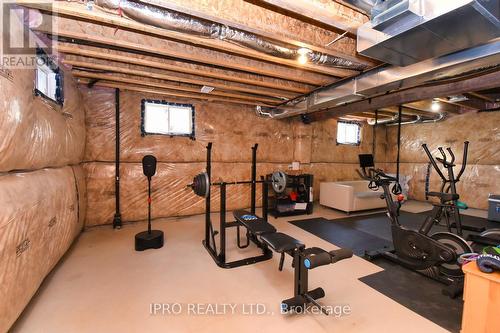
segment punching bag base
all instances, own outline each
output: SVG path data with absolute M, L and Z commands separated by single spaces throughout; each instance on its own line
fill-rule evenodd
M 157 230 L 152 230 L 150 234 L 148 231 L 141 232 L 135 235 L 135 251 L 143 251 L 149 249 L 158 249 L 164 246 L 164 235 L 163 231 Z

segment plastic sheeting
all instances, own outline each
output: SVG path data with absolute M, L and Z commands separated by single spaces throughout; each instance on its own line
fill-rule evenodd
M 26 173 L 8 174 L 0 177 L 0 199 L 2 206 L 0 213 L 0 278 L 0 328 L 0 332 L 6 332 L 19 315 L 34 294 L 45 277 L 59 260 L 82 229 L 85 206 L 84 194 L 85 190 L 83 173 L 81 167 L 65 167 L 56 169 L 45 169 Z M 76 194 L 80 192 L 80 199 Z
M 157 218 L 199 214 L 204 212 L 204 198 L 195 195 L 191 189 L 186 187 L 192 180 L 195 175 L 205 170 L 205 163 L 161 163 L 157 164 L 157 173 L 152 179 L 152 217 Z M 114 163 L 86 163 L 84 167 L 87 173 L 89 205 L 86 226 L 106 224 L 112 223 L 115 210 L 114 181 Z M 135 221 L 147 219 L 147 179 L 143 174 L 141 163 L 122 163 L 120 167 L 121 173 L 120 185 L 121 197 L 121 213 L 124 221 Z M 212 166 L 212 182 L 222 179 L 226 181 L 247 180 L 251 179 L 251 163 L 220 163 L 214 162 Z M 226 207 L 228 211 L 240 208 L 250 207 L 250 185 L 230 185 L 227 190 Z M 257 170 L 257 175 L 264 175 L 277 170 L 285 170 L 287 165 L 275 163 L 259 163 Z M 219 187 L 215 186 L 212 189 L 212 210 L 217 211 L 220 206 L 220 196 Z M 257 205 L 261 204 L 261 185 L 257 185 Z
M 291 160 L 294 148 L 293 132 L 289 121 L 270 121 L 256 117 L 250 107 L 211 102 L 207 102 L 161 97 L 124 91 L 120 92 L 120 124 L 121 128 L 120 139 L 121 162 L 140 162 L 143 156 L 147 154 L 155 155 L 160 162 L 204 162 L 206 158 L 206 146 L 208 142 L 214 142 L 213 161 L 236 162 L 251 161 L 251 146 L 255 143 L 259 143 L 258 160 L 262 162 L 287 162 Z M 115 119 L 114 90 L 102 88 L 89 89 L 81 87 L 87 109 L 87 143 L 85 161 L 115 161 Z M 195 109 L 196 141 L 184 137 L 173 137 L 158 135 L 141 136 L 141 101 L 141 99 L 164 99 L 169 102 L 194 104 Z
M 331 119 L 312 123 L 313 130 L 312 139 L 312 150 L 311 163 L 351 163 L 359 168 L 359 162 L 358 155 L 363 154 L 372 153 L 373 135 L 373 127 L 363 124 L 361 128 L 361 143 L 359 146 L 343 145 L 336 145 L 337 135 L 337 120 Z M 376 162 L 385 161 L 385 150 L 386 146 L 385 139 L 385 126 L 378 126 L 376 136 L 376 149 L 375 154 Z
M 425 200 L 425 181 L 428 159 L 421 146 L 425 142 L 434 156 L 440 156 L 437 147 L 451 147 L 455 153 L 458 163 L 462 162 L 463 144 L 465 140 L 470 141 L 467 167 L 460 181 L 457 185 L 457 190 L 460 195 L 460 200 L 465 202 L 471 207 L 475 208 L 486 209 L 488 204 L 487 200 L 489 192 L 497 194 L 500 188 L 500 151 L 497 146 L 500 139 L 500 112 L 482 113 L 471 112 L 462 115 L 458 115 L 436 124 L 424 124 L 410 125 L 402 127 L 401 148 L 401 173 L 412 177 L 409 195 L 410 199 Z M 393 173 L 396 167 L 392 162 L 396 162 L 397 146 L 397 128 L 387 128 L 388 151 L 387 156 L 388 167 Z M 434 169 L 431 174 L 430 190 L 437 191 L 440 187 L 440 179 Z M 454 170 L 460 170 L 461 165 L 459 163 Z
M 35 97 L 33 93 L 35 74 L 34 70 L 14 70 L 12 80 L 0 76 L 1 87 L 0 92 L 0 132 L 2 136 L 0 143 L 0 172 L 15 170 L 32 170 L 47 167 L 59 167 L 70 164 L 78 164 L 82 159 L 84 150 L 85 138 L 84 112 L 80 94 L 73 80 L 69 75 L 65 75 L 65 102 L 63 108 L 55 107 L 50 105 L 40 97 Z

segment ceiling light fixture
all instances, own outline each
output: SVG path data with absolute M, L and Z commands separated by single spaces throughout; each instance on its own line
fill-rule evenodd
M 298 59 L 297 59 L 300 64 L 303 65 L 307 63 L 308 61 L 308 54 L 312 51 L 306 48 L 301 48 L 297 50 L 297 52 L 299 55 Z
M 431 109 L 433 112 L 437 112 L 440 111 L 441 107 L 441 105 L 438 100 L 433 100 L 431 104 Z

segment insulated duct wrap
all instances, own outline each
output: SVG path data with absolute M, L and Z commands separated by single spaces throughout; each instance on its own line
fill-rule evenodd
M 134 1 L 122 0 L 96 0 L 95 4 L 104 9 L 117 11 L 131 19 L 141 23 L 161 28 L 199 36 L 209 38 L 219 39 L 240 45 L 269 55 L 286 59 L 297 59 L 299 56 L 299 49 L 295 47 L 291 47 L 250 33 L 221 24 L 198 18 L 182 13 L 155 6 Z M 362 71 L 368 68 L 366 65 L 330 55 L 315 51 L 309 50 L 307 55 L 311 63 L 333 67 Z
M 85 208 L 84 194 L 85 190 L 83 173 L 80 167 L 64 167 L 55 169 L 45 169 L 24 173 L 6 174 L 0 177 L 0 200 L 2 204 L 0 215 L 0 284 L 0 332 L 7 332 L 10 327 L 33 296 L 43 280 L 67 250 L 81 230 Z M 78 192 L 76 190 L 76 185 L 80 185 Z
M 500 187 L 500 152 L 497 147 L 500 139 L 500 113 L 496 112 L 490 113 L 482 113 L 471 112 L 451 117 L 445 121 L 433 124 L 419 124 L 405 126 L 402 131 L 401 144 L 401 173 L 412 177 L 410 184 L 410 199 L 425 200 L 425 178 L 428 159 L 421 145 L 426 142 L 434 156 L 441 156 L 436 148 L 440 146 L 452 148 L 456 156 L 457 165 L 455 170 L 459 170 L 461 166 L 464 141 L 470 141 L 467 167 L 460 181 L 457 185 L 457 190 L 460 195 L 460 199 L 473 208 L 487 209 L 487 199 L 489 193 L 498 194 Z M 391 171 L 395 172 L 395 166 L 392 162 L 396 160 L 397 148 L 397 128 L 389 127 L 387 131 L 388 144 L 387 159 Z M 440 178 L 433 169 L 431 176 L 430 191 L 438 191 L 440 187 Z
M 44 99 L 33 95 L 35 73 L 33 69 L 13 70 L 10 78 L 0 76 L 1 87 L 0 92 L 0 132 L 2 136 L 0 143 L 0 172 L 5 172 L 13 170 L 30 170 L 48 167 L 59 167 L 69 164 L 76 164 L 80 162 L 83 156 L 85 139 L 84 111 L 82 107 L 81 96 L 70 74 L 65 74 L 64 83 L 65 102 L 63 107 L 49 105 Z

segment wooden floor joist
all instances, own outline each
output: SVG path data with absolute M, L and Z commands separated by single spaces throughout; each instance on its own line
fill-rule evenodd
M 286 59 L 270 55 L 228 42 L 215 39 L 200 37 L 193 35 L 155 27 L 147 25 L 128 19 L 119 16 L 101 12 L 97 10 L 89 11 L 82 5 L 73 3 L 55 2 L 47 3 L 46 1 L 18 0 L 19 3 L 28 8 L 43 10 L 52 14 L 63 15 L 72 18 L 94 22 L 145 34 L 164 38 L 168 38 L 179 42 L 192 44 L 198 47 L 209 48 L 250 58 L 300 69 L 322 74 L 330 75 L 336 77 L 344 77 L 353 75 L 358 73 L 357 71 L 312 64 L 311 63 L 301 64 L 296 60 Z
M 201 93 L 201 87 L 185 86 L 144 80 L 140 80 L 132 78 L 100 73 L 88 72 L 76 70 L 72 72 L 75 77 L 82 77 L 91 79 L 104 80 L 110 82 L 116 82 L 128 84 L 133 84 L 139 86 L 144 86 L 155 87 L 165 89 L 176 90 L 197 93 Z M 210 93 L 210 95 L 221 96 L 256 102 L 264 102 L 267 104 L 275 105 L 280 103 L 281 101 L 277 99 L 274 99 L 257 96 L 251 96 L 215 90 Z
M 274 89 L 283 91 L 283 95 L 289 97 L 297 96 L 294 94 L 290 94 L 289 92 L 301 93 L 306 93 L 310 91 L 309 89 L 266 82 L 238 77 L 236 73 L 233 75 L 228 75 L 220 73 L 211 72 L 206 70 L 196 69 L 169 64 L 158 61 L 154 61 L 138 58 L 131 54 L 127 56 L 106 52 L 99 52 L 72 46 L 59 45 L 54 48 L 60 53 L 76 55 L 92 58 L 100 59 L 153 68 L 189 74 L 228 81 Z
M 156 89 L 149 88 L 127 84 L 121 84 L 116 82 L 100 81 L 94 82 L 94 86 L 106 87 L 111 88 L 115 88 L 127 91 L 146 93 L 148 94 L 168 96 L 180 98 L 197 99 L 202 100 L 240 104 L 251 106 L 264 105 L 271 106 L 264 103 L 258 103 L 254 102 L 222 97 L 215 96 L 211 96 L 204 94 L 192 94 L 190 93 L 156 88 Z M 79 79 L 79 84 L 89 84 L 91 81 L 88 79 Z
M 248 23 L 242 24 L 234 20 L 226 19 L 193 9 L 189 2 L 186 5 L 173 2 L 169 2 L 154 0 L 142 0 L 142 2 L 147 3 L 174 11 L 188 14 L 209 21 L 215 22 L 260 36 L 272 40 L 302 48 L 307 48 L 311 50 L 334 56 L 343 58 L 350 61 L 366 65 L 370 67 L 375 66 L 376 61 L 352 55 L 332 49 L 321 46 L 311 44 L 308 42 L 294 38 L 288 37 L 286 31 L 277 33 L 278 32 L 271 32 L 257 25 L 255 26 L 249 26 Z
M 109 65 L 98 64 L 89 62 L 64 59 L 63 63 L 79 68 L 83 68 L 104 71 L 138 76 L 142 77 L 151 78 L 168 81 L 179 82 L 203 86 L 204 85 L 229 91 L 238 91 L 253 94 L 262 95 L 284 99 L 286 97 L 270 90 L 243 87 L 232 85 L 222 84 L 201 80 L 203 79 L 192 79 L 169 75 L 146 71 L 132 69 L 128 68 Z
M 123 41 L 119 41 L 115 39 L 83 33 L 70 31 L 58 31 L 54 37 L 64 38 L 67 41 L 78 44 L 90 44 L 98 47 L 107 48 L 112 47 L 126 52 L 147 54 L 153 56 L 168 57 L 221 67 L 269 77 L 273 77 L 295 82 L 299 82 L 317 86 L 324 85 L 324 80 L 320 78 L 316 79 L 309 78 L 302 76 L 291 76 L 289 72 L 286 74 L 282 71 L 260 68 L 238 63 L 233 63 L 212 58 L 205 57 L 194 54 L 189 54 L 175 50 L 150 46 L 141 44 Z M 32 30 L 52 35 L 53 31 L 44 27 L 37 27 Z
M 339 32 L 348 32 L 351 37 L 356 36 L 358 27 L 363 23 L 361 22 L 357 22 L 352 19 L 350 20 L 335 13 L 328 12 L 312 3 L 301 0 L 254 0 L 250 2 L 269 8 L 275 8 L 285 12 L 289 13 L 294 17 L 305 20 L 308 22 L 315 22 L 319 26 Z

